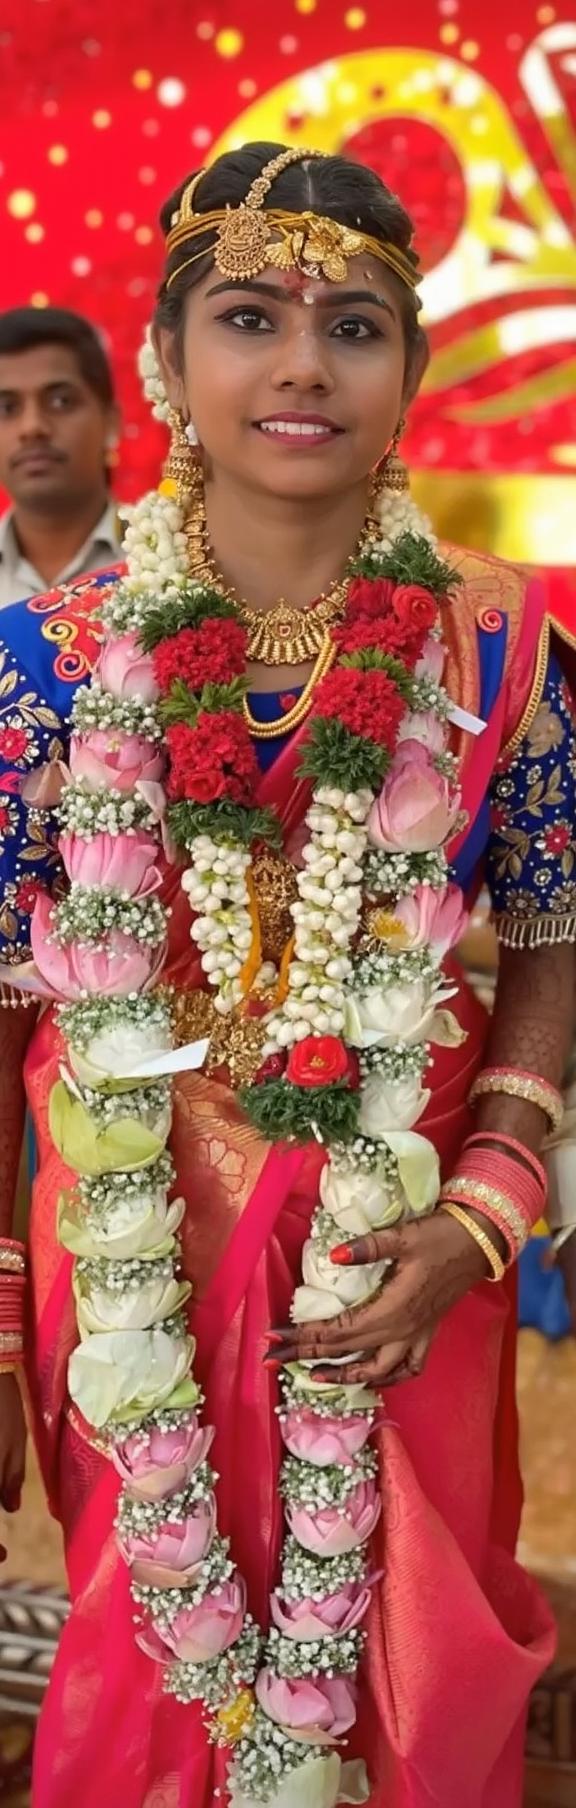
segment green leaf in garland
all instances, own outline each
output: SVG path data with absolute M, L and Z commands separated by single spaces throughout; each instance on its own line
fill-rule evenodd
M 355 790 L 364 788 L 379 789 L 383 777 L 390 763 L 390 755 L 385 748 L 351 732 L 335 717 L 327 718 L 317 717 L 312 721 L 299 768 L 300 775 L 311 777 L 320 784 Z
M 411 532 L 407 532 L 396 540 L 389 551 L 367 553 L 354 562 L 353 574 L 370 578 L 390 578 L 397 584 L 419 584 L 438 600 L 444 599 L 463 582 L 462 576 L 445 561 L 440 558 L 426 539 Z
M 238 677 L 225 684 L 206 683 L 200 693 L 193 693 L 182 679 L 173 680 L 169 694 L 157 704 L 158 713 L 165 726 L 183 722 L 194 728 L 200 712 L 215 713 L 223 709 L 241 712 L 246 688 L 244 678 Z
M 360 1095 L 346 1083 L 336 1083 L 330 1086 L 300 1087 L 283 1078 L 269 1080 L 242 1088 L 239 1093 L 240 1102 L 250 1120 L 266 1140 L 271 1142 L 284 1141 L 308 1142 L 318 1136 L 323 1142 L 352 1140 L 357 1133 Z
M 228 619 L 237 620 L 237 611 L 234 604 L 209 587 L 193 586 L 182 590 L 178 596 L 164 601 L 159 601 L 157 605 L 147 609 L 145 621 L 139 629 L 139 638 L 145 652 L 151 652 L 162 642 L 177 635 L 183 628 L 200 626 L 207 619 Z
M 212 803 L 204 804 L 183 800 L 169 806 L 167 815 L 170 834 L 178 848 L 189 853 L 196 837 L 200 834 L 207 834 L 218 839 L 222 837 L 248 847 L 255 841 L 261 841 L 278 847 L 281 842 L 281 831 L 279 821 L 271 810 L 247 807 L 233 803 L 225 798 Z
M 344 654 L 337 660 L 340 667 L 362 670 L 382 670 L 393 680 L 397 688 L 406 701 L 410 703 L 413 686 L 413 673 L 408 670 L 402 661 L 376 647 L 367 647 L 350 654 Z

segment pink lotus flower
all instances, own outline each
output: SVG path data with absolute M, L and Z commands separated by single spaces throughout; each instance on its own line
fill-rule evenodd
M 446 735 L 443 725 L 433 710 L 420 712 L 408 712 L 400 726 L 398 737 L 399 744 L 408 740 L 415 740 L 432 755 L 438 755 L 444 752 L 446 748 Z
M 273 1622 L 284 1636 L 296 1642 L 303 1642 L 348 1633 L 359 1625 L 365 1617 L 371 1598 L 370 1588 L 348 1583 L 337 1592 L 327 1596 L 319 1602 L 307 1597 L 296 1601 L 283 1602 L 279 1593 L 272 1594 L 270 1603 Z
M 293 1730 L 312 1743 L 336 1742 L 354 1724 L 356 1717 L 356 1692 L 353 1683 L 346 1677 L 286 1679 L 280 1677 L 268 1667 L 264 1667 L 259 1673 L 256 1683 L 256 1695 L 262 1711 L 278 1725 Z
M 180 1609 L 169 1627 L 161 1635 L 151 1620 L 136 1632 L 137 1644 L 154 1660 L 162 1663 L 171 1662 L 175 1656 L 181 1662 L 198 1663 L 208 1662 L 222 1654 L 239 1636 L 244 1621 L 246 1589 L 242 1579 L 234 1578 L 220 1586 L 217 1593 L 207 1592 L 198 1604 Z
M 360 1483 L 347 1498 L 345 1508 L 339 1509 L 334 1507 L 322 1509 L 314 1513 L 303 1508 L 286 1503 L 286 1516 L 291 1532 L 303 1547 L 322 1557 L 335 1555 L 357 1548 L 368 1540 L 374 1530 L 381 1512 L 381 1501 L 377 1496 L 374 1481 Z
M 134 1434 L 113 1449 L 112 1458 L 115 1467 L 129 1493 L 135 1498 L 150 1501 L 159 1501 L 183 1489 L 192 1474 L 207 1457 L 214 1437 L 214 1427 L 200 1425 L 196 1414 L 192 1414 L 172 1431 L 153 1428 L 146 1435 Z
M 153 656 L 143 653 L 137 633 L 132 632 L 119 636 L 110 638 L 104 646 L 96 668 L 96 675 L 103 688 L 120 698 L 138 697 L 144 702 L 154 701 L 158 695 L 158 688 L 155 680 Z
M 367 1415 L 357 1415 L 343 1419 L 336 1417 L 324 1417 L 307 1408 L 289 1411 L 281 1420 L 282 1437 L 291 1454 L 320 1468 L 334 1463 L 349 1465 L 366 1443 L 371 1431 L 371 1421 Z
M 394 914 L 405 926 L 413 948 L 428 946 L 433 956 L 440 964 L 449 950 L 457 944 L 464 932 L 468 918 L 460 887 L 454 884 L 448 884 L 437 890 L 429 885 L 420 885 L 394 907 Z
M 107 996 L 121 996 L 149 985 L 159 972 L 164 958 L 164 951 L 141 946 L 134 937 L 116 931 L 109 933 L 105 950 L 74 941 L 62 946 L 53 939 L 53 904 L 48 894 L 39 894 L 31 921 L 31 948 L 36 969 L 48 995 L 69 1000 L 77 1000 L 84 994 Z
M 123 833 L 117 835 L 101 832 L 89 839 L 76 834 L 65 834 L 59 838 L 59 850 L 68 878 L 83 885 L 123 891 L 134 897 L 144 897 L 157 890 L 161 882 L 161 873 L 156 864 L 159 850 L 155 838 L 143 831 L 131 835 Z
M 379 796 L 373 804 L 368 821 L 369 837 L 373 845 L 390 852 L 425 852 L 443 846 L 456 822 L 461 804 L 460 791 L 454 791 L 446 778 L 437 771 L 428 752 L 415 741 L 405 741 L 398 749 Z
M 441 682 L 445 661 L 445 649 L 442 642 L 429 637 L 424 646 L 422 654 L 415 667 L 415 677 L 419 679 L 427 677 L 437 684 Z
M 70 749 L 70 769 L 75 780 L 82 780 L 86 788 L 94 792 L 106 786 L 127 794 L 142 780 L 156 782 L 161 778 L 163 770 L 163 758 L 154 742 L 139 734 L 126 734 L 116 730 L 95 730 L 83 736 L 73 736 Z
M 198 1568 L 210 1549 L 216 1527 L 216 1499 L 212 1495 L 180 1523 L 167 1522 L 148 1535 L 134 1534 L 118 1541 L 126 1562 L 131 1566 L 134 1581 L 141 1585 L 148 1585 L 160 1588 L 185 1587 L 193 1581 Z

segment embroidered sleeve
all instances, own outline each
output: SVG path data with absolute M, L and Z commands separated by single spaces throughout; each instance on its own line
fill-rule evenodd
M 576 720 L 574 703 L 555 653 L 550 654 L 540 705 L 525 737 L 506 765 L 500 766 L 491 786 L 491 831 L 487 853 L 487 874 L 498 938 L 506 947 L 532 947 L 576 940 Z
M 30 944 L 30 919 L 39 890 L 55 890 L 61 877 L 56 843 L 56 824 L 52 811 L 24 804 L 20 792 L 23 779 L 36 768 L 64 755 L 64 729 L 59 717 L 40 693 L 14 653 L 0 639 L 0 962 L 13 965 L 27 958 Z M 0 987 L 3 1002 L 10 1002 L 10 988 Z

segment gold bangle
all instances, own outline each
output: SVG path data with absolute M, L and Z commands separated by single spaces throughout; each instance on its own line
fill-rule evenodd
M 562 1097 L 552 1085 L 543 1079 L 533 1076 L 504 1071 L 481 1073 L 474 1082 L 469 1097 L 471 1103 L 486 1095 L 503 1095 L 517 1098 L 534 1105 L 547 1117 L 551 1131 L 560 1129 L 564 1114 L 564 1105 Z
M 24 1276 L 26 1271 L 26 1263 L 24 1254 L 19 1249 L 8 1247 L 3 1247 L 0 1242 L 0 1274 L 5 1273 Z
M 20 1363 L 13 1361 L 0 1361 L 0 1376 L 6 1374 L 16 1374 Z
M 485 1232 L 468 1213 L 452 1201 L 442 1202 L 441 1209 L 462 1225 L 484 1253 L 492 1271 L 491 1277 L 486 1277 L 495 1282 L 501 1281 L 505 1273 L 505 1265 L 497 1249 Z
M 513 1239 L 515 1244 L 522 1248 L 528 1240 L 529 1229 L 519 1209 L 508 1196 L 488 1184 L 456 1175 L 447 1184 L 441 1195 L 442 1201 L 445 1191 L 447 1199 L 457 1202 L 460 1194 L 466 1204 L 478 1202 L 480 1210 L 483 1204 L 491 1208 L 501 1216 L 503 1224 Z

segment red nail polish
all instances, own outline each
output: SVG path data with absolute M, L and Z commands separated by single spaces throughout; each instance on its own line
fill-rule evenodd
M 353 1262 L 353 1253 L 349 1245 L 345 1245 L 336 1246 L 330 1253 L 330 1260 L 337 1265 L 351 1265 Z

